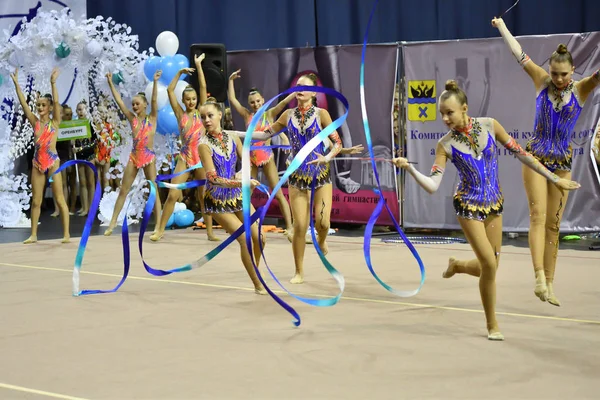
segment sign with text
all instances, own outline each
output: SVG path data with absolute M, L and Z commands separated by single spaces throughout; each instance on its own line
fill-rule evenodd
M 58 137 L 57 141 L 65 141 L 70 140 L 90 138 L 91 136 L 91 132 L 89 120 L 85 119 L 76 119 L 78 120 L 62 121 L 59 127 L 58 133 Z

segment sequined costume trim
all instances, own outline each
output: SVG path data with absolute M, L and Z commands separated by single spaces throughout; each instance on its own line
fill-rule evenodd
M 200 138 L 200 143 L 206 145 L 210 148 L 215 171 L 218 176 L 228 180 L 235 178 L 237 160 L 236 145 L 234 140 L 227 132 L 223 131 L 221 140 L 218 139 L 207 133 Z M 241 188 L 229 188 L 216 185 L 209 180 L 206 184 L 206 190 L 204 196 L 205 208 L 206 212 L 211 214 L 228 213 L 232 213 L 242 210 L 242 195 Z
M 457 216 L 467 219 L 483 221 L 490 215 L 498 215 L 502 213 L 504 200 L 498 178 L 498 150 L 493 131 L 493 120 L 486 118 L 472 118 L 472 129 L 465 133 L 452 131 L 440 140 L 458 171 L 459 181 L 453 199 L 454 208 Z
M 311 106 L 305 110 L 301 110 L 297 108 L 292 112 L 287 125 L 293 156 L 297 154 L 304 145 L 321 132 L 320 113 L 320 109 L 314 106 Z M 324 155 L 323 146 L 317 146 L 311 154 L 307 157 L 299 168 L 291 174 L 288 181 L 289 185 L 301 190 L 311 190 L 313 178 L 316 174 L 315 189 L 327 184 L 331 184 L 330 168 L 330 164 L 320 165 L 308 165 L 308 162 L 318 159 L 316 154 Z
M 572 147 L 570 143 L 571 135 L 582 110 L 575 81 L 571 81 L 565 89 L 558 90 L 549 77 L 536 99 L 536 112 L 533 136 L 526 144 L 526 150 L 530 153 L 552 172 L 559 170 L 571 171 L 572 163 Z

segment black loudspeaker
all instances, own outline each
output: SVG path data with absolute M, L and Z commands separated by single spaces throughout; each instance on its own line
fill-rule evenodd
M 226 49 L 224 44 L 193 44 L 190 48 L 190 65 L 195 68 L 194 57 L 203 53 L 205 54 L 205 59 L 201 62 L 207 85 L 207 92 L 219 102 L 225 102 L 227 98 L 228 81 L 227 68 L 227 58 Z M 199 85 L 196 73 L 190 77 L 190 83 L 196 90 L 199 94 Z

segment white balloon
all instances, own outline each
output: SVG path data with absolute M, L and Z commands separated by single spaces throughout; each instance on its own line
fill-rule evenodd
M 97 40 L 93 39 L 86 45 L 86 51 L 87 53 L 90 57 L 95 58 L 99 57 L 102 53 L 103 49 L 103 47 Z
M 176 54 L 179 47 L 179 41 L 177 35 L 170 31 L 164 31 L 158 35 L 155 42 L 158 53 L 162 56 L 173 56 Z
M 182 99 L 183 93 L 185 89 L 189 84 L 188 82 L 181 80 L 177 83 L 174 93 L 179 103 L 185 111 L 185 106 Z
M 186 204 L 181 202 L 176 202 L 173 212 L 174 214 L 180 211 L 186 210 L 187 208 Z
M 167 104 L 168 100 L 168 95 L 166 86 L 159 82 L 157 82 L 157 106 L 159 110 Z M 146 87 L 145 92 L 146 98 L 148 102 L 149 107 L 151 106 L 152 90 L 153 92 L 154 82 L 150 82 Z

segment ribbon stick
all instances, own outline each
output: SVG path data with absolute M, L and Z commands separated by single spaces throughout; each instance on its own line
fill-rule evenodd
M 516 0 L 516 1 L 513 5 L 500 15 L 501 16 L 497 18 L 501 18 L 511 10 L 518 4 L 520 0 Z
M 388 206 L 382 192 L 378 173 L 376 165 L 373 147 L 371 138 L 365 99 L 365 81 L 364 76 L 366 52 L 369 31 L 376 8 L 378 4 L 379 0 L 375 0 L 369 19 L 364 38 L 361 60 L 360 77 L 360 95 L 362 116 L 365 133 L 366 142 L 371 159 L 374 176 L 377 183 L 377 187 L 374 191 L 379 197 L 379 201 L 368 222 L 365 230 L 363 248 L 368 269 L 380 285 L 395 295 L 402 297 L 410 297 L 416 295 L 421 289 L 425 281 L 425 269 L 422 261 L 417 251 L 401 229 L 392 212 Z M 421 277 L 420 284 L 418 288 L 411 291 L 402 291 L 393 288 L 381 280 L 374 270 L 372 264 L 370 251 L 372 232 L 376 222 L 382 212 L 384 207 L 390 216 L 396 229 L 413 255 L 419 265 Z
M 250 168 L 250 152 L 252 140 L 252 135 L 259 120 L 273 102 L 283 95 L 299 91 L 321 92 L 337 98 L 343 103 L 346 109 L 344 115 L 334 121 L 308 142 L 302 148 L 293 159 L 280 180 L 273 189 L 266 203 L 262 208 L 259 220 L 259 232 L 261 232 L 263 222 L 267 211 L 277 192 L 288 179 L 291 174 L 300 167 L 309 154 L 331 134 L 343 124 L 347 117 L 349 106 L 347 99 L 339 92 L 326 88 L 315 86 L 296 86 L 285 91 L 269 100 L 256 112 L 248 126 L 242 150 L 242 183 L 243 203 L 244 225 L 246 233 L 246 242 L 257 276 L 269 294 L 277 303 L 294 317 L 293 325 L 298 326 L 302 323 L 300 317 L 296 310 L 274 293 L 265 282 L 257 266 L 253 256 L 250 213 L 251 209 Z M 320 307 L 335 305 L 341 297 L 345 286 L 344 278 L 326 259 L 319 247 L 316 240 L 314 240 L 315 248 L 326 268 L 338 284 L 339 292 L 336 296 L 325 299 L 313 299 L 295 295 L 285 288 L 269 267 L 263 251 L 262 255 L 269 274 L 282 289 L 291 296 L 307 304 Z M 314 185 L 310 197 L 314 196 Z M 262 253 L 262 241 L 259 245 Z M 313 178 L 313 186 L 316 179 Z

